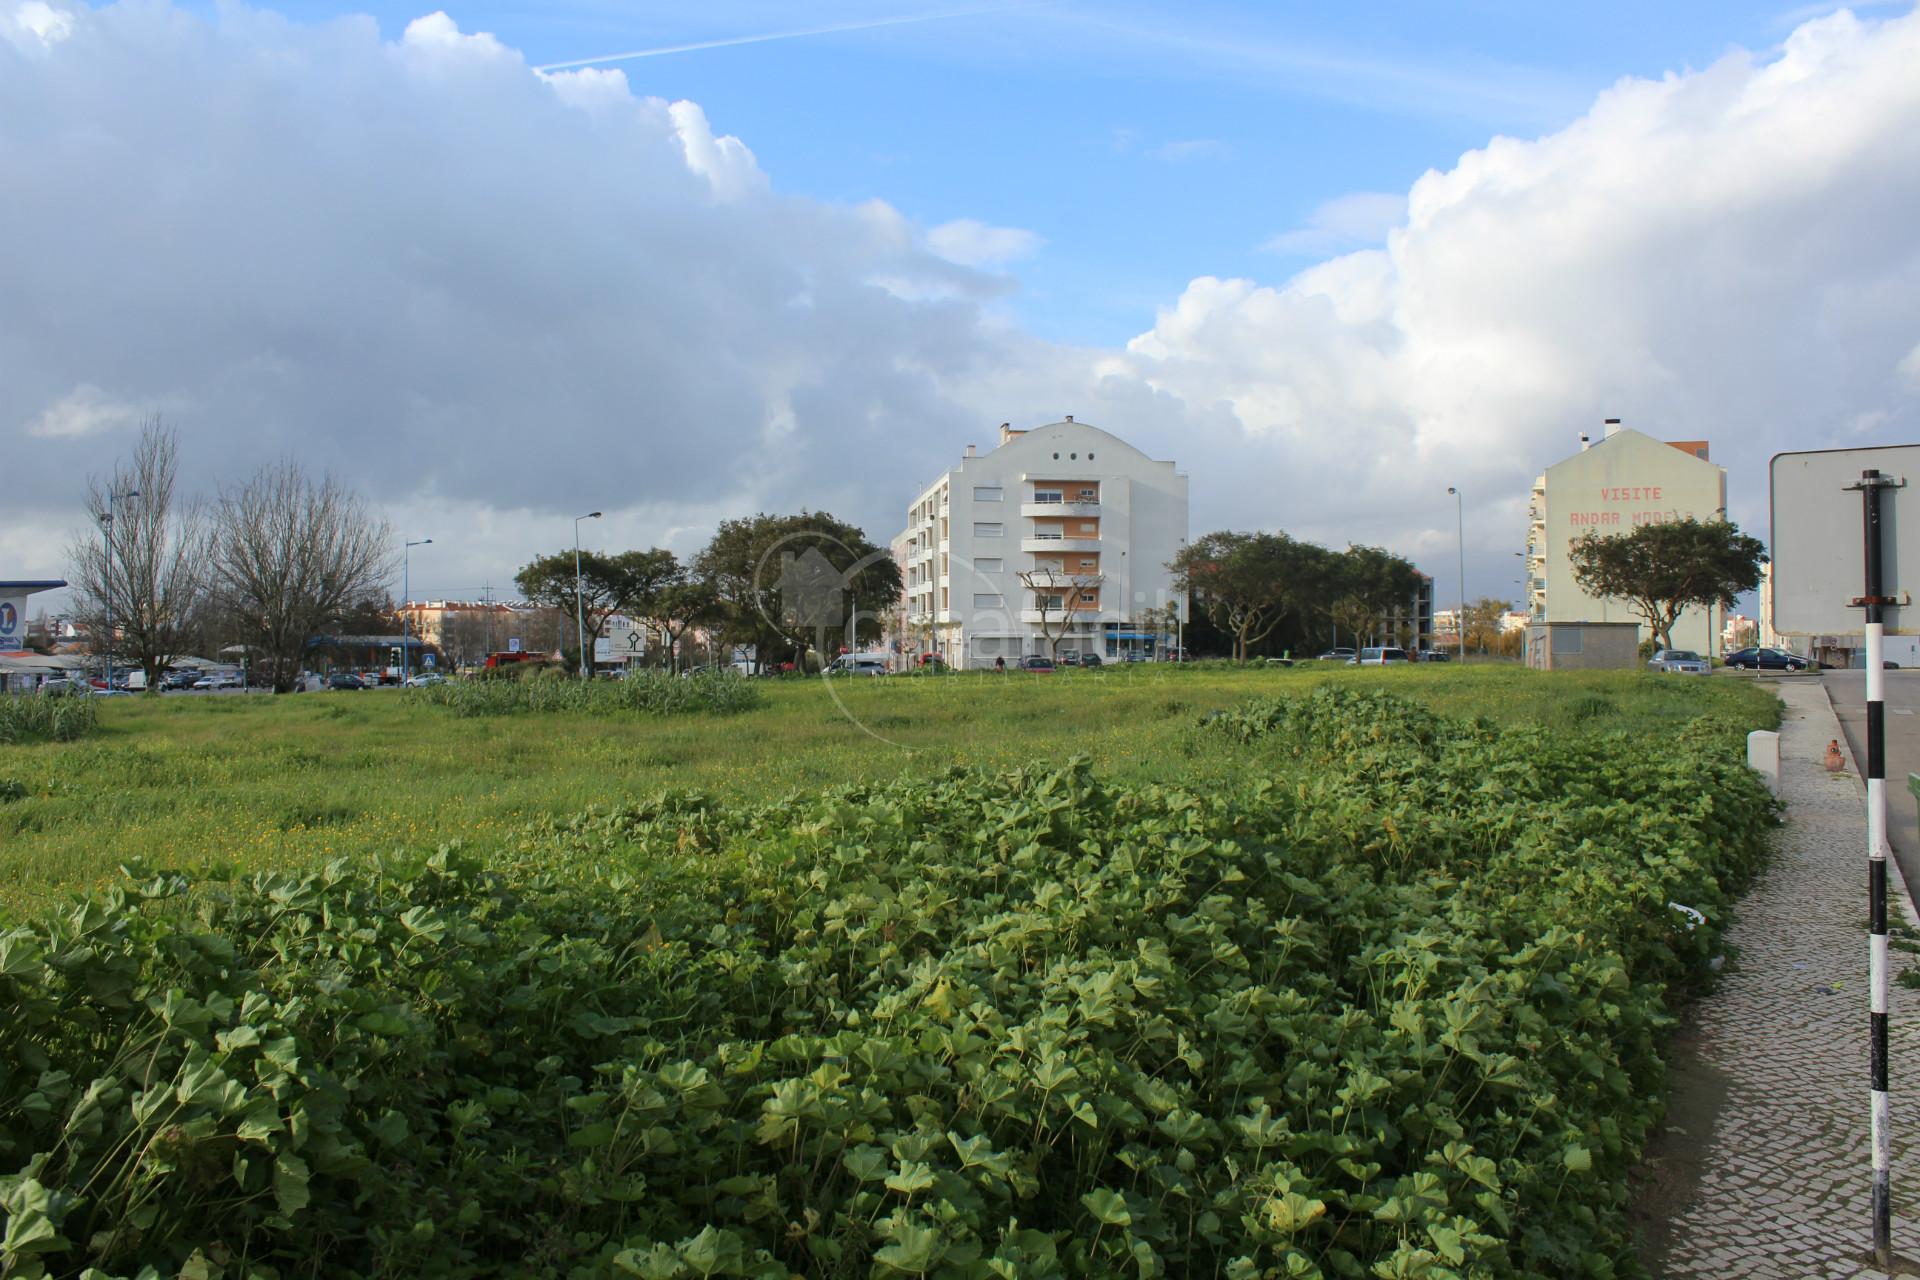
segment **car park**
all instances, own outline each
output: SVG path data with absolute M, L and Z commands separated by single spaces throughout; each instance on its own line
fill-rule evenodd
M 1056 670 L 1054 661 L 1049 657 L 1041 655 L 1030 655 L 1021 659 L 1019 666 L 1021 670 L 1039 674 L 1052 674 Z
M 1358 656 L 1349 663 L 1353 665 L 1367 665 L 1378 666 L 1395 665 L 1410 662 L 1409 657 L 1405 650 L 1395 647 L 1364 647 L 1359 651 Z
M 1666 673 L 1708 675 L 1711 669 L 1710 663 L 1696 652 L 1682 649 L 1658 649 L 1651 656 L 1647 665 L 1651 671 Z
M 1728 654 L 1724 660 L 1725 666 L 1738 670 L 1775 670 L 1792 672 L 1809 670 L 1814 665 L 1810 659 L 1777 648 L 1750 646 Z
M 1355 648 L 1340 646 L 1335 646 L 1317 655 L 1318 660 L 1345 662 L 1353 662 L 1357 656 Z

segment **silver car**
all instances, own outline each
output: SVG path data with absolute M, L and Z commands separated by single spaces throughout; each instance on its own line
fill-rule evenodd
M 1661 649 L 1655 651 L 1649 660 L 1648 666 L 1651 671 L 1682 674 L 1709 675 L 1711 669 L 1709 661 L 1694 651 L 1676 649 Z

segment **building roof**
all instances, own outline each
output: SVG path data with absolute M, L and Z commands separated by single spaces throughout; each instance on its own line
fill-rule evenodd
M 62 588 L 70 585 L 64 580 L 0 580 L 0 591 L 21 591 L 34 592 Z

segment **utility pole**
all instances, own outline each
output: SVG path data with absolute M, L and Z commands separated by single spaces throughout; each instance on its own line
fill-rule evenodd
M 1457 487 L 1449 486 L 1448 493 L 1456 497 L 1457 544 L 1459 576 L 1459 603 L 1456 624 L 1460 660 L 1464 664 L 1466 657 L 1466 647 L 1465 642 L 1466 624 L 1464 606 L 1465 591 L 1464 584 L 1464 547 L 1462 495 Z
M 583 596 L 581 566 L 580 532 L 579 527 L 582 520 L 602 518 L 602 512 L 594 511 L 575 518 L 576 560 L 576 638 L 580 651 L 580 675 L 584 678 L 589 677 L 589 660 L 585 645 Z
M 133 499 L 141 496 L 138 490 L 119 493 L 109 486 L 109 509 L 104 519 L 106 562 L 106 605 L 105 667 L 106 688 L 110 693 L 113 688 L 114 663 L 113 659 L 114 629 L 113 595 L 116 588 L 116 567 L 118 562 L 115 499 Z
M 420 540 L 403 542 L 403 599 L 400 612 L 403 624 L 402 669 L 402 689 L 407 688 L 410 677 L 410 549 L 417 545 L 430 545 L 434 539 L 428 538 Z

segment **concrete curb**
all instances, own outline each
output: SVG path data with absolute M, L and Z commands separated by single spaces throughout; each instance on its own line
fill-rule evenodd
M 1840 724 L 1830 693 L 1822 681 L 1820 687 L 1827 720 L 1831 727 L 1830 738 L 1840 744 L 1851 766 L 1849 774 L 1861 806 L 1862 845 L 1864 846 L 1866 793 L 1863 771 Z M 1894 901 L 1899 905 L 1904 922 L 1910 927 L 1920 928 L 1920 910 L 1902 873 L 1897 859 L 1889 848 L 1886 860 L 1891 884 L 1895 891 Z M 1888 806 L 1910 801 L 1903 778 L 1896 792 L 1893 779 L 1888 779 Z M 1866 859 L 1863 848 L 1862 863 Z

